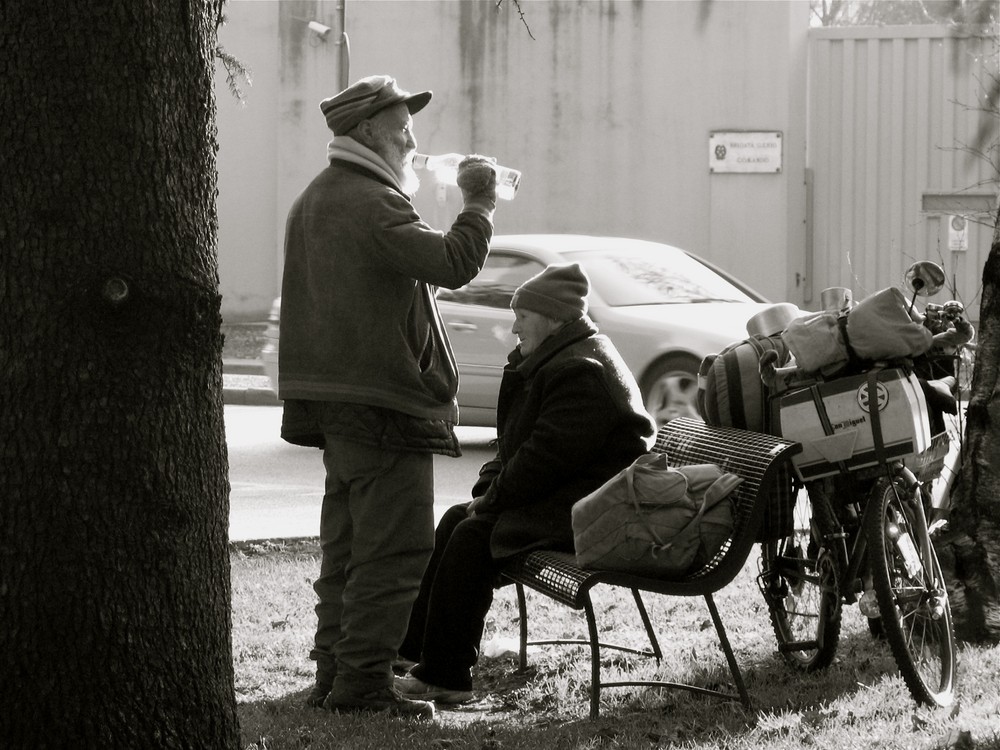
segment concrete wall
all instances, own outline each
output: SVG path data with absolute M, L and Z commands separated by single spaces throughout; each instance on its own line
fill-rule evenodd
M 219 188 L 218 196 L 220 285 L 223 296 L 223 315 L 228 319 L 252 318 L 263 319 L 275 294 L 280 274 L 275 246 L 278 239 L 277 218 L 279 121 L 277 104 L 281 88 L 279 75 L 281 46 L 277 33 L 277 13 L 273 3 L 237 1 L 226 4 L 226 14 L 229 21 L 220 31 L 220 45 L 252 69 L 251 86 L 240 80 L 245 97 L 241 103 L 230 93 L 223 65 L 217 60 L 216 84 Z
M 690 249 L 729 269 L 770 298 L 799 301 L 806 226 L 805 162 L 807 3 L 794 1 L 712 2 L 707 18 L 702 0 L 536 0 L 522 4 L 524 23 L 511 2 L 497 10 L 493 0 L 230 0 L 219 43 L 253 68 L 253 84 L 242 109 L 233 101 L 219 75 L 220 273 L 227 319 L 263 317 L 279 289 L 283 219 L 294 196 L 324 166 L 327 132 L 318 109 L 319 100 L 338 91 L 345 73 L 345 45 L 339 43 L 343 19 L 350 42 L 349 79 L 389 72 L 407 90 L 433 89 L 434 101 L 414 119 L 421 151 L 480 151 L 525 173 L 517 199 L 498 208 L 497 232 L 575 232 L 622 235 L 658 240 Z M 782 170 L 771 174 L 710 173 L 709 134 L 722 130 L 776 131 L 782 134 Z M 446 229 L 460 205 L 457 194 L 424 188 L 415 201 L 425 220 Z M 308 20 L 317 20 L 334 29 L 323 41 L 308 29 Z

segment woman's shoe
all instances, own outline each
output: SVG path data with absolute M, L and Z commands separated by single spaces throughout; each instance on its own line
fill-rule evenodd
M 395 678 L 395 688 L 403 696 L 410 699 L 429 701 L 445 704 L 461 704 L 471 701 L 475 694 L 470 690 L 456 690 L 438 687 L 426 683 L 411 674 L 407 674 L 403 676 Z
M 392 664 L 392 669 L 395 676 L 402 676 L 408 674 L 411 668 L 416 665 L 417 662 L 402 657 L 398 657 Z

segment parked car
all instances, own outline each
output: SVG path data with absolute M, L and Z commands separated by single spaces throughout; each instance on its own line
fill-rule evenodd
M 697 372 L 703 357 L 747 336 L 746 320 L 770 305 L 764 297 L 700 257 L 670 245 L 634 239 L 563 234 L 495 235 L 484 269 L 472 282 L 456 290 L 439 289 L 436 296 L 458 362 L 461 381 L 458 395 L 461 425 L 494 426 L 500 379 L 507 355 L 516 345 L 510 299 L 518 286 L 550 264 L 579 262 L 592 281 L 588 312 L 604 334 L 611 338 L 640 384 L 646 407 L 660 425 L 678 416 L 696 415 Z M 262 356 L 272 383 L 276 387 L 280 298 L 274 302 Z

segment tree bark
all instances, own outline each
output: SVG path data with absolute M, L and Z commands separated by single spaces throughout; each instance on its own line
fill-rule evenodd
M 96 3 L 4 2 L 0 8 L 0 258 L 0 725 L 3 747 L 237 748 L 239 744 L 231 652 L 227 458 L 223 424 L 220 315 L 218 284 L 213 66 L 220 7 L 218 0 L 106 0 Z
M 978 346 L 968 409 L 961 486 L 969 489 L 952 498 L 951 531 L 941 545 L 942 561 L 949 583 L 951 604 L 957 639 L 975 643 L 1000 643 L 1000 209 L 998 209 L 991 250 L 984 268 Z

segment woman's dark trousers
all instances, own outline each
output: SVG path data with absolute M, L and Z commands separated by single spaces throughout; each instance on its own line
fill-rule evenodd
M 490 538 L 495 522 L 495 516 L 477 516 L 470 518 L 466 515 L 467 503 L 451 507 L 440 520 L 435 533 L 435 546 L 411 614 L 407 634 L 399 651 L 401 657 L 418 662 L 410 673 L 428 684 L 453 690 L 472 690 L 471 670 L 477 661 L 487 613 L 491 605 L 498 566 L 490 554 Z

